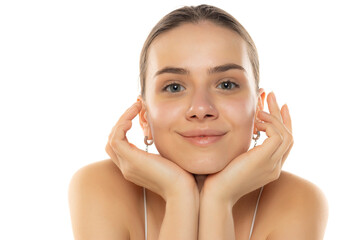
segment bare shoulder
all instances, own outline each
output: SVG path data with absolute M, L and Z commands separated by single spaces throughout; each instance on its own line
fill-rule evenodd
M 90 164 L 78 170 L 72 177 L 69 187 L 69 204 L 74 235 L 75 239 L 129 239 L 130 235 L 130 226 L 137 218 L 139 212 L 141 200 L 141 188 L 130 182 L 125 179 L 121 172 L 113 162 L 109 159 Z
M 272 227 L 267 239 L 271 240 L 292 239 L 323 239 L 328 217 L 328 203 L 324 194 L 320 188 L 311 182 L 307 180 L 288 172 L 283 171 L 278 180 L 270 183 L 264 188 L 265 208 L 268 211 L 267 216 L 272 216 Z

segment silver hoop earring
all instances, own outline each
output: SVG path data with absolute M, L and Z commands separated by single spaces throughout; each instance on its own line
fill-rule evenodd
M 256 137 L 254 133 L 252 139 L 255 140 L 254 146 L 253 146 L 254 148 L 257 144 L 257 141 L 260 137 L 260 131 L 257 131 Z
M 148 146 L 153 144 L 153 140 L 150 140 L 150 142 L 148 142 L 148 136 L 145 136 L 144 138 L 144 142 L 146 146 L 146 152 L 148 152 Z

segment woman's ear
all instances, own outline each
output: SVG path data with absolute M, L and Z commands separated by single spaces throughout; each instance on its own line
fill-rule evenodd
M 259 110 L 263 110 L 264 109 L 264 105 L 265 99 L 266 94 L 263 88 L 260 88 L 259 91 L 258 99 L 258 103 L 257 108 L 258 106 Z
M 256 109 L 255 116 L 255 120 L 257 116 L 257 115 L 260 110 L 264 110 L 264 103 L 266 94 L 263 88 L 260 88 L 259 90 Z M 254 125 L 254 132 L 252 133 L 256 134 L 257 132 L 257 130 Z
M 143 130 L 144 136 L 148 136 L 148 140 L 152 140 L 152 136 L 150 127 L 148 119 L 146 103 L 141 96 L 140 94 L 137 99 L 138 102 L 139 100 L 142 104 L 142 109 L 140 110 L 139 117 L 139 121 L 140 125 Z

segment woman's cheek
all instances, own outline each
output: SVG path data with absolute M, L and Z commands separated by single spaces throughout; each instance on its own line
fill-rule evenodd
M 248 98 L 236 98 L 238 99 L 233 99 L 226 102 L 221 106 L 222 111 L 230 121 L 234 123 L 236 125 L 243 127 L 248 127 L 250 126 L 248 125 L 253 123 L 253 119 L 255 112 L 253 101 Z
M 151 130 L 155 141 L 156 135 L 163 133 L 168 133 L 172 130 L 182 130 L 180 129 L 176 129 L 177 126 L 176 123 L 184 115 L 182 108 L 177 104 L 170 102 L 164 102 L 160 104 L 155 105 L 157 106 L 156 107 L 152 107 L 149 112 L 150 112 L 150 119 L 149 119 Z
M 233 148 L 235 152 L 233 158 L 247 151 L 250 147 L 253 130 L 255 108 L 252 102 L 249 98 L 239 98 L 235 101 L 227 102 L 227 108 L 223 107 L 226 111 L 225 115 L 227 120 L 231 126 L 232 135 L 231 137 L 233 140 L 234 144 Z

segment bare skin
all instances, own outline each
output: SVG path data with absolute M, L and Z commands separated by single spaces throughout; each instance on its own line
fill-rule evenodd
M 112 161 L 109 159 L 91 164 L 79 170 L 74 176 L 69 190 L 72 221 L 75 239 L 104 239 L 108 240 L 123 239 L 144 239 L 144 217 L 143 194 L 142 188 L 124 179 L 122 173 Z M 253 231 L 252 239 L 268 239 L 273 240 L 284 239 L 294 239 L 295 236 L 280 236 L 276 233 L 287 225 L 294 225 L 299 226 L 299 232 L 310 228 L 313 235 L 307 238 L 295 238 L 296 239 L 322 239 L 327 221 L 327 201 L 320 189 L 306 180 L 282 170 L 281 178 L 266 185 L 262 194 Z M 239 199 L 233 208 L 233 212 L 236 240 L 247 240 L 249 235 L 251 223 L 259 191 L 258 189 Z M 147 190 L 148 236 L 149 240 L 158 239 L 159 233 L 165 212 L 165 202 L 159 195 Z
M 273 92 L 267 95 L 269 113 L 264 111 L 265 92 L 262 88 L 256 93 L 251 66 L 244 41 L 234 32 L 208 22 L 197 24 L 185 24 L 159 36 L 149 50 L 149 63 L 147 75 L 146 100 L 141 97 L 122 115 L 110 134 L 106 150 L 111 159 L 85 167 L 76 174 L 71 182 L 69 196 L 75 239 L 144 239 L 144 216 L 142 186 L 147 189 L 148 195 L 149 239 L 187 239 L 191 240 L 230 239 L 247 239 L 260 186 L 265 186 L 261 200 L 252 239 L 322 239 L 327 219 L 326 201 L 321 191 L 309 182 L 281 170 L 293 144 L 291 118 L 286 104 L 280 108 Z M 130 130 L 133 118 L 138 115 L 145 135 L 154 140 L 160 155 L 147 153 L 127 141 L 126 132 Z M 183 134 L 200 129 L 209 129 L 221 134 L 220 141 L 207 145 L 199 145 L 189 142 Z M 249 150 L 252 134 L 259 130 L 268 136 L 263 143 Z M 160 74 L 159 69 L 168 69 Z

